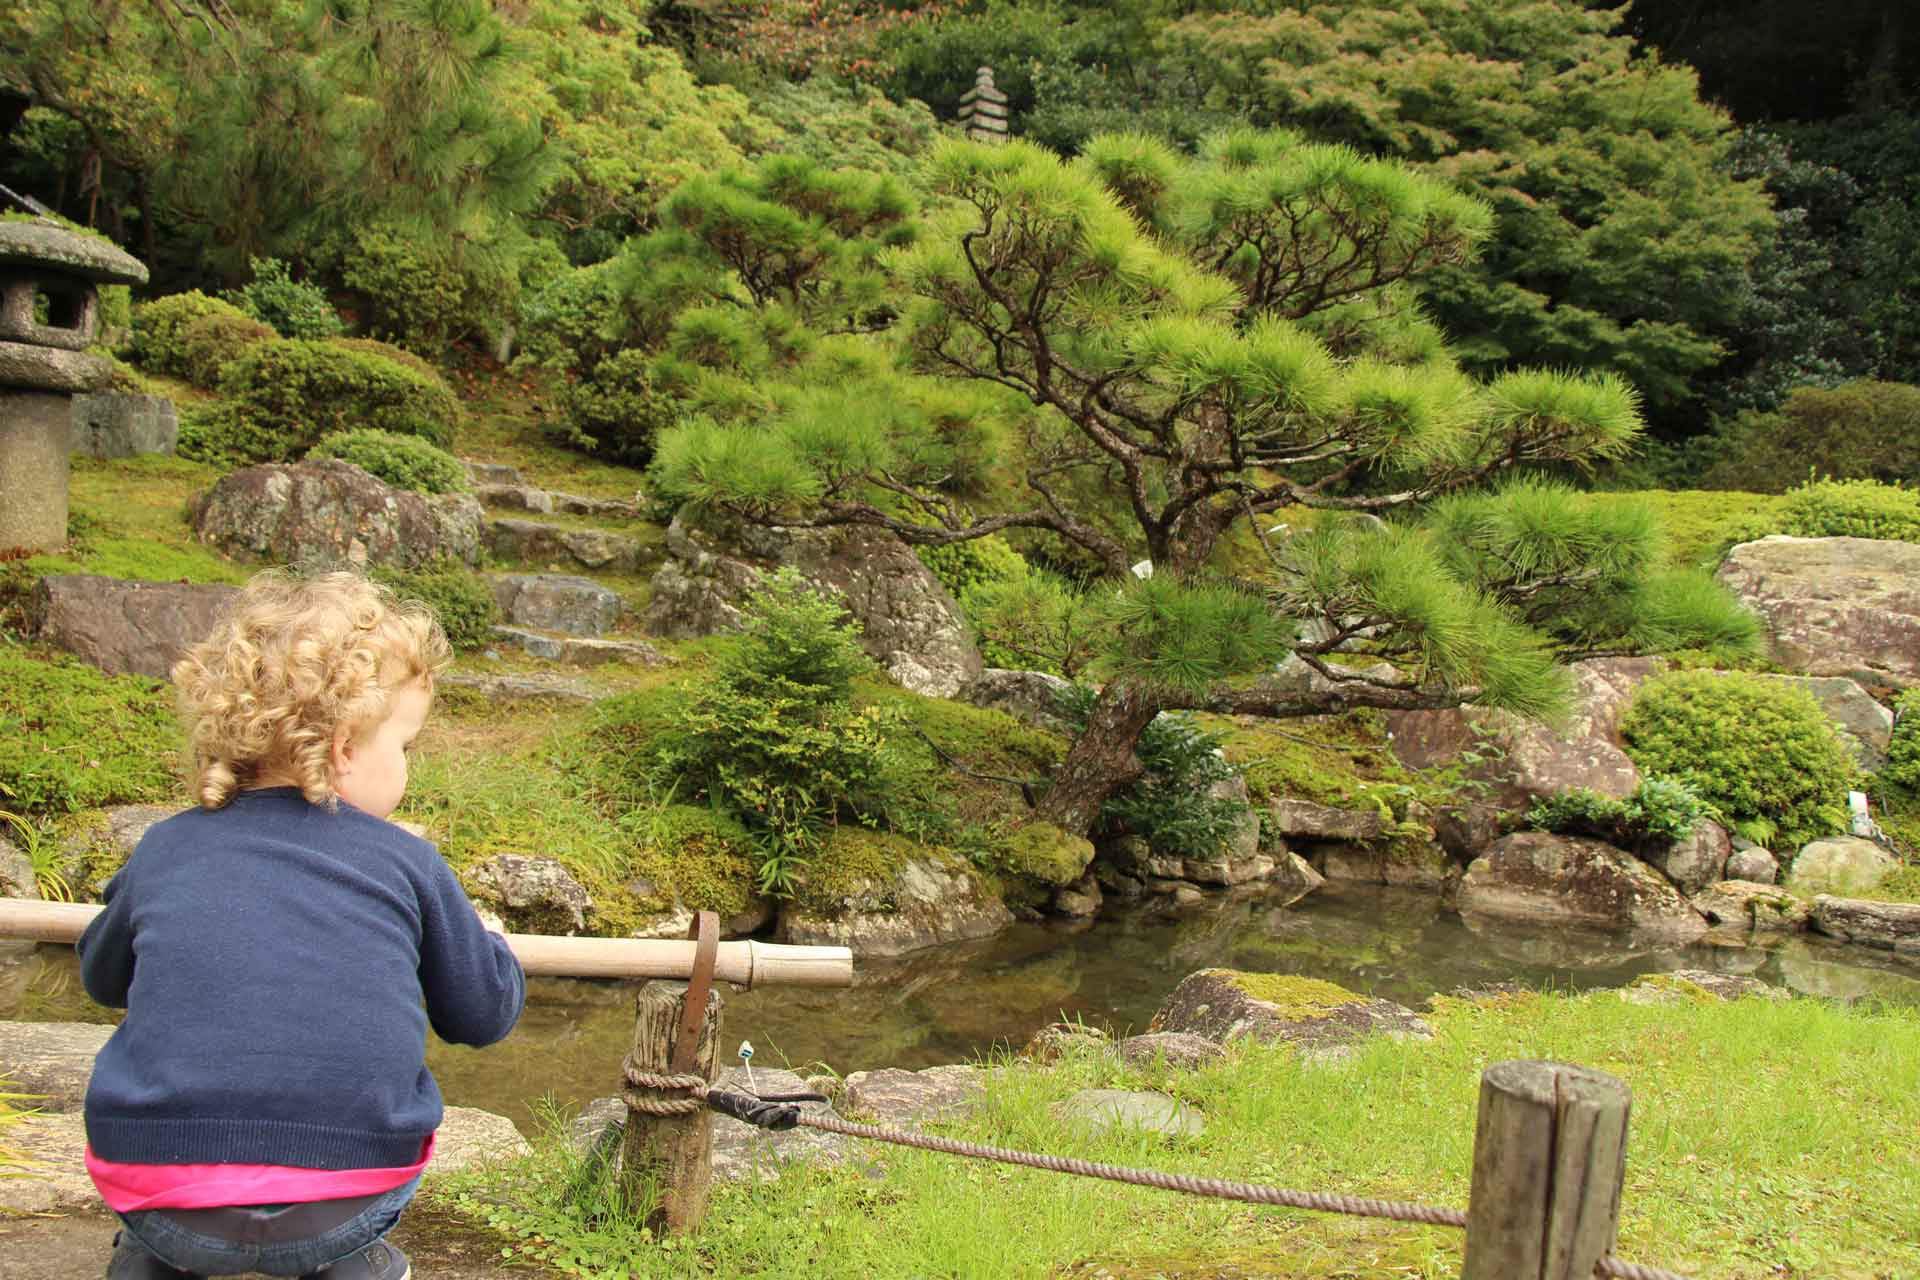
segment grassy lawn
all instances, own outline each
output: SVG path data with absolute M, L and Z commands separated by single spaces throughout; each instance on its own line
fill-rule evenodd
M 1123 1068 L 1096 1054 L 1072 1056 L 1050 1069 L 1014 1066 L 992 1072 L 987 1100 L 970 1119 L 942 1130 L 969 1140 L 1135 1166 L 1460 1207 L 1467 1199 L 1479 1072 L 1503 1058 L 1549 1058 L 1615 1073 L 1635 1091 L 1619 1256 L 1709 1280 L 1920 1275 L 1920 1012 L 1850 1008 L 1811 1000 L 1635 1007 L 1604 991 L 1583 997 L 1521 995 L 1483 1003 L 1441 1001 L 1433 1043 L 1372 1042 L 1349 1062 L 1307 1066 L 1288 1049 L 1239 1043 L 1226 1061 L 1191 1075 Z M 856 1159 L 885 1170 L 793 1168 L 764 1183 L 716 1187 L 706 1228 L 693 1240 L 647 1240 L 607 1187 L 582 1189 L 577 1156 L 551 1135 L 528 1160 L 441 1183 L 431 1194 L 502 1232 L 503 1248 L 583 1276 L 1173 1277 L 1282 1276 L 1377 1280 L 1459 1276 L 1461 1232 L 1239 1205 L 858 1142 Z M 1158 1087 L 1203 1112 L 1208 1128 L 1192 1141 L 1064 1128 L 1051 1108 L 1077 1088 Z

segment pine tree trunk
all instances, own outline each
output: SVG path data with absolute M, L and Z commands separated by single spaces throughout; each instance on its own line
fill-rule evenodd
M 1138 778 L 1143 768 L 1133 750 L 1142 732 L 1160 710 L 1159 701 L 1143 687 L 1116 679 L 1105 686 L 1090 714 L 1086 729 L 1075 739 L 1052 784 L 1037 806 L 1036 817 L 1072 834 L 1086 836 L 1092 830 L 1104 803 L 1116 791 Z

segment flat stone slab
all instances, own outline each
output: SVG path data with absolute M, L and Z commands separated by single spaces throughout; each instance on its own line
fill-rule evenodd
M 1377 810 L 1351 810 L 1320 805 L 1308 801 L 1283 797 L 1272 800 L 1267 824 L 1277 835 L 1327 840 L 1366 841 L 1380 838 L 1384 833 L 1384 824 Z
M 615 663 L 638 663 L 651 666 L 667 665 L 671 660 L 645 642 L 550 634 L 522 627 L 494 626 L 493 633 L 499 640 L 518 648 L 532 656 L 565 665 L 586 667 Z
M 617 572 L 636 572 L 660 563 L 665 553 L 660 545 L 600 530 L 576 529 L 527 520 L 504 518 L 487 521 L 484 534 L 488 549 L 502 560 L 551 564 L 576 564 L 582 567 Z
M 1244 1036 L 1266 1041 L 1285 1041 L 1313 1053 L 1343 1048 L 1368 1035 L 1379 1034 L 1405 1038 L 1432 1039 L 1432 1028 L 1409 1009 L 1390 1001 L 1358 995 L 1323 980 L 1288 975 L 1252 974 L 1223 969 L 1207 969 L 1188 975 L 1165 1000 L 1150 1022 L 1150 1032 L 1187 1031 L 1219 1044 Z
M 83 1163 L 86 1141 L 84 1116 L 76 1112 L 30 1116 L 9 1127 L 8 1142 L 26 1156 L 25 1177 L 0 1177 L 0 1216 L 6 1211 L 21 1213 L 75 1213 L 101 1210 L 103 1206 Z M 508 1118 L 469 1108 L 447 1107 L 437 1137 L 428 1176 L 462 1170 L 481 1163 L 525 1155 L 531 1148 Z
M 502 484 L 475 484 L 473 491 L 475 497 L 487 508 L 517 510 L 540 514 L 551 514 L 554 509 L 552 496 L 545 491 L 534 487 L 515 483 Z
M 600 499 L 553 491 L 548 496 L 552 509 L 562 513 L 606 517 L 637 519 L 641 513 L 636 502 L 614 499 Z
M 95 1057 L 116 1029 L 109 1024 L 59 1022 L 46 1023 L 0 1022 L 0 1079 L 12 1080 L 16 1092 L 35 1096 L 30 1106 L 47 1113 L 78 1112 L 81 1108 Z
M 466 460 L 465 466 L 471 482 L 476 485 L 505 485 L 524 487 L 525 482 L 520 471 L 511 465 Z
M 1813 900 L 1811 926 L 1819 932 L 1840 940 L 1904 954 L 1920 954 L 1920 904 L 1885 902 L 1820 895 Z
M 112 675 L 135 674 L 164 679 L 186 648 L 204 639 L 240 588 L 223 585 L 129 581 L 94 575 L 51 575 L 36 584 L 29 610 L 38 640 L 64 650 Z
M 1688 900 L 1710 923 L 1762 932 L 1791 932 L 1806 927 L 1810 910 L 1806 901 L 1774 885 L 1737 880 L 1728 880 L 1709 885 Z
M 494 597 L 508 625 L 584 637 L 599 637 L 618 622 L 624 606 L 618 593 L 586 577 L 563 574 L 507 574 L 494 576 L 491 581 Z
M 0 267 L 23 268 L 50 276 L 73 275 L 97 284 L 145 285 L 149 278 L 147 266 L 106 239 L 73 231 L 51 220 L 0 222 Z
M 590 703 L 600 696 L 592 687 L 563 676 L 541 673 L 525 675 L 496 675 L 450 672 L 437 677 L 436 683 L 440 688 L 469 690 L 494 702 L 545 701 L 568 703 Z
M 1114 1052 L 1121 1060 L 1131 1065 L 1144 1067 L 1162 1064 L 1175 1069 L 1192 1070 L 1207 1065 L 1224 1057 L 1224 1050 L 1220 1044 L 1192 1032 L 1153 1032 L 1121 1039 L 1114 1046 Z
M 1055 1113 L 1065 1120 L 1104 1129 L 1118 1127 L 1156 1132 L 1171 1137 L 1198 1137 L 1205 1129 L 1204 1121 L 1200 1113 L 1174 1099 L 1158 1093 L 1109 1089 L 1090 1089 L 1077 1092 L 1054 1106 Z
M 961 1064 L 910 1071 L 892 1068 L 851 1073 L 845 1080 L 839 1103 L 848 1115 L 883 1125 L 904 1126 L 955 1119 L 967 1113 L 984 1096 L 983 1071 Z
M 1790 1000 L 1791 992 L 1747 976 L 1694 969 L 1683 969 L 1665 973 L 1643 975 L 1618 992 L 1620 999 L 1629 1003 L 1652 1006 L 1684 1004 L 1709 999 L 1728 1001 L 1751 997 L 1772 1000 Z

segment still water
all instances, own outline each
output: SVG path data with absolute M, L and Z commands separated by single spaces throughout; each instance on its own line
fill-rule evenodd
M 1025 923 L 981 942 L 940 947 L 891 960 L 858 960 L 855 986 L 846 990 L 763 989 L 745 992 L 724 988 L 724 1055 L 751 1039 L 755 1065 L 828 1066 L 840 1073 L 889 1066 L 913 1068 L 975 1059 L 1005 1045 L 1017 1049 L 1039 1027 L 1064 1017 L 1099 1025 L 1119 1034 L 1143 1031 L 1163 997 L 1189 972 L 1211 966 L 1311 976 L 1417 1007 L 1435 993 L 1505 982 L 1564 990 L 1620 986 L 1643 973 L 1690 967 L 1744 974 L 1803 993 L 1845 999 L 1874 997 L 1920 1007 L 1920 965 L 1803 936 L 1750 947 L 1739 939 L 1683 946 L 1629 935 L 1584 935 L 1548 926 L 1491 925 L 1442 911 L 1431 893 L 1331 884 L 1293 904 L 1259 892 L 1221 895 L 1181 911 L 1121 905 L 1087 928 Z M 430 1042 L 427 1058 L 449 1102 L 508 1114 L 526 1129 L 542 1096 L 572 1106 L 618 1091 L 619 1067 L 632 1031 L 632 986 L 611 982 L 535 979 L 519 1026 L 504 1043 L 479 1051 Z M 71 948 L 42 946 L 14 963 L 0 963 L 0 1019 L 112 1021 L 115 1015 L 85 998 Z

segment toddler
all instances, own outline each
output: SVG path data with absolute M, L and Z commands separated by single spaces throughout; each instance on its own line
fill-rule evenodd
M 408 1260 L 384 1239 L 416 1189 L 442 1115 L 441 1096 L 423 1060 L 426 1027 L 451 1042 L 483 1047 L 506 1036 L 522 1010 L 525 978 L 504 939 L 486 930 L 435 847 L 387 822 L 407 787 L 407 754 L 428 713 L 435 679 L 451 652 L 431 614 L 348 572 L 301 579 L 270 572 L 252 580 L 210 638 L 189 651 L 172 671 L 189 734 L 198 806 L 154 825 L 104 891 L 107 905 L 78 943 L 84 984 L 93 999 L 128 1012 L 98 1057 L 86 1097 L 87 1167 L 104 1200 L 122 1219 L 108 1280 L 155 1280 L 250 1273 L 346 1280 L 407 1280 Z

